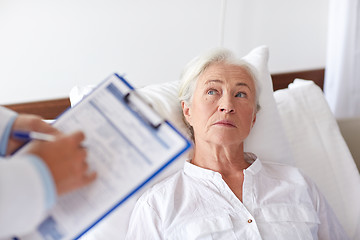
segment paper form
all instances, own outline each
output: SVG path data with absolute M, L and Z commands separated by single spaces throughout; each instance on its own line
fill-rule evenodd
M 189 142 L 174 129 L 171 125 L 166 122 L 155 128 L 144 118 L 143 113 L 135 111 L 127 102 L 125 96 L 134 89 L 123 79 L 117 75 L 113 75 L 98 87 L 87 97 L 72 109 L 66 112 L 53 125 L 65 133 L 81 129 L 87 137 L 83 143 L 88 150 L 88 162 L 91 169 L 96 170 L 98 177 L 94 183 L 82 189 L 59 198 L 57 204 L 49 216 L 39 227 L 36 233 L 29 235 L 29 239 L 72 239 L 80 236 L 114 208 L 120 204 L 146 181 L 156 173 L 190 147 Z

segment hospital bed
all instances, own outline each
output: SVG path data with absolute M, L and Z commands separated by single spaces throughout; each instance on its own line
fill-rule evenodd
M 328 106 L 322 92 L 324 81 L 324 69 L 314 69 L 302 71 L 274 74 L 270 74 L 267 69 L 268 49 L 263 47 L 255 50 L 256 55 L 249 58 L 255 64 L 266 83 L 262 90 L 267 94 L 265 104 L 260 112 L 263 116 L 258 117 L 254 127 L 255 135 L 262 135 L 261 139 L 251 136 L 245 147 L 270 160 L 278 158 L 283 162 L 297 166 L 314 180 L 329 202 L 351 239 L 357 239 L 360 234 L 360 177 L 359 173 L 360 165 L 360 119 L 335 119 Z M 141 88 L 142 96 L 157 110 L 168 119 L 185 134 L 183 127 L 180 123 L 178 113 L 174 113 L 176 90 L 176 82 L 166 82 L 162 84 L 151 85 Z M 70 98 L 6 105 L 10 108 L 20 113 L 30 113 L 39 115 L 46 119 L 54 119 L 73 104 Z M 127 219 L 120 217 L 131 213 L 131 199 L 128 203 L 129 207 L 120 214 L 115 213 L 109 217 L 109 221 L 104 221 L 95 228 L 93 233 L 89 233 L 93 239 L 100 239 L 118 237 L 125 233 Z M 124 229 L 118 227 L 125 225 Z

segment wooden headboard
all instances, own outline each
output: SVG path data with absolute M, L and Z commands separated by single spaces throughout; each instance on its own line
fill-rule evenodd
M 279 89 L 287 88 L 290 83 L 292 83 L 295 78 L 297 78 L 314 81 L 323 90 L 325 69 L 321 68 L 323 69 L 318 69 L 303 71 L 292 72 L 276 74 L 272 74 L 273 87 L 274 91 L 278 90 Z
M 67 109 L 70 105 L 70 100 L 67 98 L 61 98 L 63 99 L 58 99 L 42 101 L 23 103 L 8 105 L 4 105 L 7 107 L 19 113 L 27 113 L 39 115 L 45 119 L 53 119 L 57 117 L 61 113 Z M 277 74 L 271 74 L 272 78 L 274 91 L 280 89 L 287 88 L 288 84 L 292 82 L 296 78 L 300 78 L 313 81 L 319 86 L 323 89 L 324 79 L 324 69 L 316 69 L 312 70 L 302 71 L 283 73 Z

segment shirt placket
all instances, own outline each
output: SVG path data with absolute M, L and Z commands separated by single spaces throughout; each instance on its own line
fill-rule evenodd
M 231 190 L 224 180 L 221 178 L 219 182 L 221 182 L 221 187 L 223 196 L 227 198 L 231 203 L 234 209 L 234 214 L 236 215 L 233 220 L 234 228 L 235 235 L 240 239 L 261 239 L 261 237 L 258 229 L 257 224 L 255 219 L 251 213 L 254 208 L 254 195 L 252 190 L 253 182 L 253 176 L 251 173 L 244 171 L 243 196 L 242 195 L 243 202 L 241 202 Z M 246 232 L 246 238 L 244 238 L 244 232 Z
M 244 177 L 243 187 L 242 198 L 243 201 L 241 205 L 244 209 L 244 213 L 246 211 L 248 219 L 247 221 L 250 226 L 249 231 L 249 235 L 248 235 L 250 239 L 262 239 L 255 219 L 253 215 L 256 203 L 253 188 L 254 190 L 254 176 L 250 171 L 244 170 L 243 169 Z

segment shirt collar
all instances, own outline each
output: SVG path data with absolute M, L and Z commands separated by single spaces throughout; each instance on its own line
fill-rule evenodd
M 246 169 L 245 170 L 246 173 L 249 173 L 253 175 L 257 174 L 261 169 L 262 168 L 262 164 L 260 160 L 255 154 L 251 153 L 244 153 L 247 154 L 251 154 L 252 160 L 253 161 L 250 166 Z
M 219 173 L 208 169 L 202 168 L 191 163 L 191 159 L 187 159 L 184 166 L 184 173 L 193 177 L 205 179 L 211 179 L 218 178 L 218 177 L 222 178 L 221 174 Z
M 191 159 L 187 159 L 185 163 L 184 168 L 184 173 L 193 177 L 201 178 L 206 179 L 212 179 L 218 177 L 222 178 L 221 174 L 212 170 L 202 168 L 191 163 Z M 251 164 L 246 170 L 245 168 L 245 172 L 254 175 L 258 173 L 261 169 L 262 168 L 262 164 L 260 160 L 255 154 L 251 153 L 244 153 L 245 160 Z

